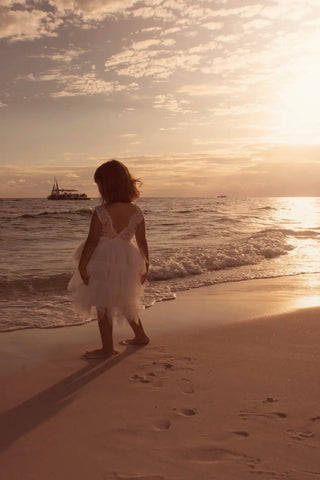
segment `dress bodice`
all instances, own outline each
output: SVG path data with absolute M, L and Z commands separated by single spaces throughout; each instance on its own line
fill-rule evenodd
M 96 212 L 99 219 L 102 225 L 102 232 L 100 236 L 110 238 L 119 238 L 123 240 L 130 241 L 133 237 L 136 231 L 137 227 L 143 219 L 143 214 L 140 208 L 136 204 L 136 209 L 131 215 L 128 222 L 127 226 L 119 232 L 116 231 L 112 223 L 111 217 L 104 205 L 99 205 L 101 206 L 96 207 Z

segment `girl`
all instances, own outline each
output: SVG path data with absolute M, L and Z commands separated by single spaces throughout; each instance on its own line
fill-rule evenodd
M 69 288 L 73 293 L 76 306 L 80 312 L 89 315 L 92 307 L 96 307 L 99 327 L 103 348 L 87 352 L 85 358 L 105 358 L 117 353 L 114 349 L 112 332 L 114 318 L 126 318 L 134 332 L 134 338 L 124 342 L 133 345 L 146 345 L 149 341 L 138 314 L 149 265 L 148 245 L 145 234 L 145 222 L 140 208 L 131 202 L 140 196 L 137 185 L 138 181 L 132 177 L 126 166 L 117 160 L 111 160 L 101 165 L 95 172 L 94 179 L 97 184 L 103 203 L 95 209 L 91 222 L 89 233 L 84 245 L 79 247 L 76 256 L 79 260 L 78 271 L 73 276 L 69 284 Z M 130 241 L 135 236 L 138 248 Z

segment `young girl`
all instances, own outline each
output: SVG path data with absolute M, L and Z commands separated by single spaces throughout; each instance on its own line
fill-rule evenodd
M 92 307 L 96 307 L 99 327 L 103 348 L 87 352 L 85 358 L 104 358 L 115 354 L 112 332 L 114 318 L 126 318 L 134 332 L 134 338 L 125 342 L 134 345 L 145 345 L 150 341 L 143 328 L 139 315 L 141 300 L 149 266 L 148 246 L 145 234 L 145 224 L 143 214 L 139 207 L 131 202 L 140 196 L 137 185 L 138 181 L 132 177 L 126 166 L 116 160 L 111 160 L 101 165 L 96 171 L 94 177 L 103 201 L 102 205 L 96 207 L 92 217 L 89 233 L 84 245 L 79 247 L 77 255 L 79 262 L 78 270 L 73 276 L 69 284 L 69 289 L 73 292 L 76 308 L 88 317 Z M 138 248 L 130 241 L 135 236 Z

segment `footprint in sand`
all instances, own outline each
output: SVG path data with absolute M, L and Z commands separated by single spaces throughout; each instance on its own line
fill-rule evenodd
M 182 356 L 182 359 L 187 361 L 188 362 L 193 363 L 194 359 L 192 357 L 188 356 L 184 356 L 183 358 Z
M 193 408 L 182 408 L 177 412 L 181 415 L 187 417 L 193 416 L 197 414 L 197 410 Z
M 280 401 L 276 398 L 270 397 L 268 397 L 261 403 L 274 403 Z
M 303 431 L 301 432 L 290 430 L 287 431 L 290 433 L 291 438 L 301 441 L 312 438 L 315 436 L 314 432 L 310 431 Z
M 153 423 L 154 430 L 161 431 L 169 430 L 172 424 L 170 419 L 168 418 L 164 418 L 156 420 Z M 184 417 L 189 417 L 193 416 L 197 414 L 197 410 L 193 408 L 182 408 L 177 411 L 176 407 L 172 410 L 176 411 L 180 415 Z
M 130 381 L 134 382 L 145 383 L 150 383 L 151 381 L 151 380 L 147 375 L 143 375 L 135 374 L 131 377 L 130 376 Z
M 162 386 L 162 381 L 159 377 L 158 379 L 157 376 L 154 372 L 150 372 L 142 375 L 138 374 L 134 374 L 134 375 L 130 377 L 130 381 L 135 383 L 152 384 L 153 386 L 160 387 Z
M 245 431 L 233 431 L 235 432 L 231 432 L 235 435 L 239 437 L 245 438 L 249 437 L 249 433 Z
M 286 414 L 282 412 L 274 412 L 270 414 L 273 415 L 280 417 L 278 418 L 287 418 L 287 414 Z
M 155 421 L 153 424 L 154 429 L 159 431 L 163 431 L 167 430 L 171 427 L 171 423 L 170 419 L 162 419 Z
M 240 412 L 239 415 L 241 417 L 245 420 L 250 417 L 260 417 L 271 418 L 275 416 L 279 418 L 287 418 L 287 414 L 280 412 L 261 413 L 255 412 Z
M 314 416 L 316 417 L 312 417 L 311 420 L 311 421 L 315 422 L 320 421 L 320 416 Z
M 182 392 L 186 394 L 190 394 L 194 393 L 194 389 L 192 384 L 189 379 L 185 378 L 181 378 L 179 384 Z

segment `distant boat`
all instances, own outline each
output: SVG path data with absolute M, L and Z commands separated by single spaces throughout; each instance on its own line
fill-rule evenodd
M 73 189 L 63 189 L 59 188 L 58 183 L 56 177 L 54 177 L 54 182 L 51 193 L 47 198 L 47 199 L 52 200 L 90 200 L 90 198 L 84 193 L 78 193 L 78 191 Z

